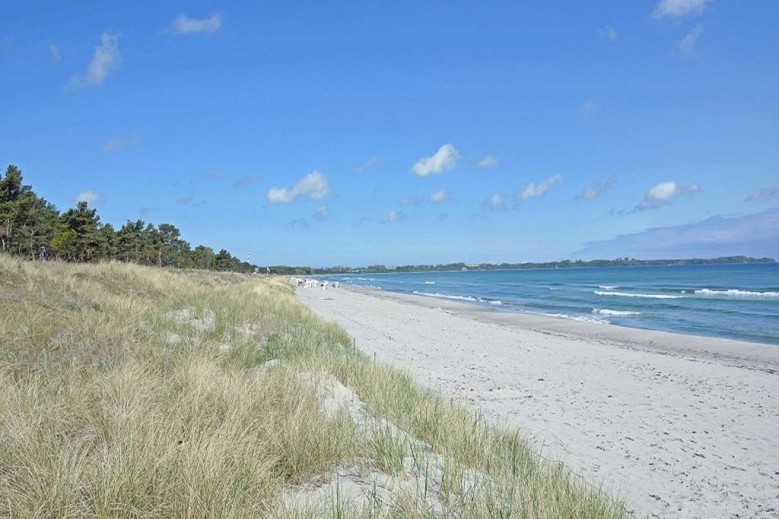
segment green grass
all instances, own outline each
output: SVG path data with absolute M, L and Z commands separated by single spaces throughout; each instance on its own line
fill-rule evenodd
M 286 515 L 281 498 L 285 490 L 318 478 L 325 484 L 336 467 L 358 462 L 400 479 L 420 476 L 442 508 L 426 508 L 427 497 L 408 492 L 389 502 L 374 502 L 368 507 L 336 499 L 328 510 L 332 517 L 591 517 L 626 517 L 623 507 L 558 466 L 543 462 L 514 431 L 496 429 L 416 385 L 406 374 L 374 362 L 351 348 L 352 340 L 340 327 L 322 321 L 295 300 L 292 290 L 283 280 L 228 274 L 174 271 L 120 264 L 80 265 L 26 262 L 0 256 L 0 517 L 226 518 Z M 329 372 L 360 396 L 375 419 L 392 422 L 408 436 L 399 436 L 387 425 L 361 435 L 347 412 L 323 413 L 314 388 L 300 379 L 300 372 Z M 270 359 L 282 360 L 277 368 L 257 371 L 254 367 Z M 315 516 L 313 511 L 294 510 L 294 516 Z

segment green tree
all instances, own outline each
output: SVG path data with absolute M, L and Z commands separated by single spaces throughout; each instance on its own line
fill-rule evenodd
M 97 214 L 96 209 L 89 209 L 87 202 L 83 201 L 78 203 L 76 208 L 70 209 L 62 215 L 61 220 L 65 227 L 75 233 L 75 238 L 72 245 L 75 249 L 71 251 L 70 261 L 88 262 L 100 259 L 102 252 L 106 249 L 105 237 L 100 231 L 100 218 Z
M 190 253 L 190 257 L 195 268 L 206 270 L 212 270 L 216 268 L 216 255 L 212 248 L 201 245 L 199 245 Z
M 217 255 L 215 260 L 216 264 L 216 269 L 219 271 L 229 271 L 236 270 L 235 266 L 239 263 L 237 259 L 232 256 L 226 249 L 221 249 Z
M 23 255 L 35 260 L 40 246 L 46 246 L 54 235 L 58 213 L 54 206 L 36 195 L 28 185 L 24 185 L 21 171 L 15 165 L 9 165 L 4 176 L 0 176 L 0 251 L 14 254 Z
M 102 259 L 107 259 L 114 260 L 118 259 L 118 247 L 117 243 L 118 241 L 116 232 L 111 224 L 105 224 L 100 227 L 100 233 L 102 236 L 101 241 L 103 248 L 100 255 Z
M 14 165 L 9 165 L 7 169 L 4 177 L 0 177 L 0 251 L 5 253 L 10 251 L 12 241 L 16 222 L 19 215 L 19 205 L 18 200 L 21 194 L 25 191 L 25 187 L 29 190 L 29 186 L 22 185 L 22 175 L 20 170 Z
M 160 224 L 157 228 L 154 237 L 157 250 L 157 266 L 164 267 L 174 265 L 175 260 L 180 258 L 183 252 L 188 246 L 185 241 L 180 238 L 180 230 L 171 224 Z

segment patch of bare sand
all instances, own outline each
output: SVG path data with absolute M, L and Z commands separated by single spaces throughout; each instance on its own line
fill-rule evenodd
M 421 384 L 464 402 L 493 421 L 518 427 L 533 440 L 546 456 L 562 460 L 586 478 L 625 500 L 637 515 L 657 517 L 779 517 L 779 348 L 754 344 L 624 328 L 536 316 L 489 311 L 447 301 L 375 291 L 340 290 L 298 290 L 298 297 L 324 318 L 342 325 L 355 339 L 358 348 L 382 361 L 407 369 Z
M 444 471 L 444 461 L 429 445 L 410 435 L 390 421 L 373 417 L 363 402 L 354 392 L 327 372 L 314 373 L 300 373 L 300 379 L 313 388 L 319 398 L 321 411 L 329 416 L 341 411 L 347 412 L 355 425 L 358 436 L 364 441 L 371 442 L 378 435 L 388 435 L 405 446 L 404 451 L 411 454 L 403 457 L 400 470 L 391 474 L 381 469 L 376 459 L 364 459 L 345 465 L 338 466 L 329 474 L 316 475 L 303 485 L 284 489 L 281 499 L 281 510 L 287 514 L 308 513 L 316 517 L 366 515 L 383 517 L 394 509 L 399 502 L 412 503 L 416 509 L 433 517 L 447 516 L 445 508 L 440 497 Z M 489 477 L 470 469 L 461 482 L 463 492 L 467 493 L 489 482 Z

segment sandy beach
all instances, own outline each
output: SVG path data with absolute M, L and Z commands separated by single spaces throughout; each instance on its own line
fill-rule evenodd
M 502 312 L 446 300 L 343 287 L 336 289 L 297 289 L 298 298 L 323 318 L 340 324 L 355 338 L 357 347 L 378 360 L 406 369 L 421 384 L 469 406 L 496 423 L 518 428 L 548 457 L 561 460 L 592 483 L 621 498 L 638 517 L 779 517 L 779 347 L 634 329 L 548 317 Z

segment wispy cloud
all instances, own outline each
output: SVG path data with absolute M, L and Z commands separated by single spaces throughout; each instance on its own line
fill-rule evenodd
M 666 181 L 655 185 L 646 193 L 641 201 L 634 207 L 633 212 L 656 209 L 669 204 L 675 199 L 681 196 L 692 196 L 700 192 L 700 186 L 693 184 L 684 187 L 673 181 Z
M 577 196 L 577 199 L 592 200 L 600 197 L 609 191 L 614 185 L 614 181 L 610 179 L 605 180 L 601 180 L 596 182 Z
M 380 157 L 372 157 L 362 164 L 354 168 L 353 173 L 355 174 L 359 174 L 363 173 L 376 166 L 382 163 L 383 159 Z
M 661 0 L 656 6 L 653 12 L 653 17 L 660 18 L 666 17 L 671 18 L 680 18 L 689 15 L 702 13 L 706 8 L 711 0 Z
M 126 149 L 134 147 L 139 145 L 141 141 L 140 135 L 132 135 L 134 136 L 116 138 L 106 141 L 102 146 L 102 151 L 105 153 L 114 153 Z
M 440 190 L 431 194 L 429 199 L 430 203 L 436 204 L 444 202 L 449 199 L 449 193 L 445 190 Z
M 595 100 L 589 99 L 584 102 L 582 106 L 578 110 L 578 114 L 587 117 L 591 116 L 597 113 L 600 107 L 600 106 Z
M 230 173 L 226 172 L 214 171 L 216 172 L 210 172 L 202 174 L 202 179 L 205 181 L 213 180 L 224 181 L 230 179 Z
M 397 204 L 402 207 L 413 206 L 417 206 L 423 204 L 423 198 L 416 196 L 406 196 L 398 200 Z
M 432 156 L 419 158 L 416 163 L 412 166 L 411 170 L 420 177 L 424 177 L 444 171 L 452 169 L 455 165 L 460 156 L 452 144 L 444 144 Z
M 703 24 L 698 24 L 678 42 L 677 48 L 682 54 L 687 55 L 693 54 L 695 50 L 695 45 L 702 34 L 704 30 Z
M 267 197 L 268 202 L 275 204 L 278 203 L 289 203 L 300 197 L 307 197 L 315 200 L 319 200 L 327 196 L 330 192 L 327 180 L 319 171 L 313 171 L 297 182 L 294 187 L 290 188 L 282 187 L 275 187 L 269 190 Z
M 53 44 L 50 44 L 48 47 L 50 60 L 55 63 L 61 61 L 61 53 L 59 47 Z
M 176 204 L 186 206 L 197 207 L 202 206 L 206 202 L 201 199 L 196 199 L 190 196 L 182 196 L 177 199 Z
M 745 198 L 744 201 L 748 203 L 764 202 L 779 196 L 779 184 L 776 184 L 775 186 L 767 188 L 762 188 L 755 191 Z
M 331 216 L 331 212 L 329 208 L 325 206 L 321 206 L 316 210 L 313 217 L 319 221 L 323 221 L 327 219 Z
M 405 214 L 401 211 L 397 210 L 392 210 L 385 215 L 382 220 L 383 223 L 391 223 L 403 220 L 405 218 Z
M 262 176 L 246 176 L 236 180 L 233 184 L 233 188 L 239 190 L 244 189 L 252 185 L 260 183 L 262 180 Z
M 486 168 L 497 168 L 500 164 L 497 158 L 491 154 L 489 154 L 477 162 L 476 166 L 483 169 Z
M 100 194 L 94 191 L 90 190 L 86 190 L 78 193 L 74 199 L 75 203 L 85 202 L 90 205 L 94 204 L 102 198 Z
M 544 197 L 551 187 L 562 182 L 564 177 L 560 174 L 556 174 L 539 183 L 531 183 L 524 187 L 519 189 L 516 195 L 517 200 L 525 200 Z
M 598 34 L 599 37 L 610 41 L 616 41 L 618 38 L 618 33 L 616 29 L 613 25 L 609 24 L 599 29 Z
M 65 89 L 72 90 L 92 86 L 96 86 L 102 84 L 108 77 L 111 72 L 116 70 L 121 66 L 122 58 L 118 46 L 118 35 L 116 35 L 106 32 L 101 35 L 101 45 L 95 48 L 94 56 L 88 67 L 85 76 L 73 76 L 67 84 Z
M 304 218 L 300 218 L 289 221 L 284 225 L 292 229 L 299 228 L 305 228 L 309 227 L 308 221 Z
M 609 240 L 587 242 L 584 249 L 576 256 L 591 257 L 624 257 L 659 258 L 710 257 L 740 255 L 779 257 L 779 207 L 759 213 L 737 217 L 716 216 L 700 222 L 670 227 L 655 228 L 633 234 L 621 235 Z
M 498 193 L 495 193 L 488 198 L 483 204 L 484 208 L 491 211 L 503 211 L 506 207 L 506 202 L 504 196 Z
M 170 31 L 176 34 L 203 33 L 211 34 L 220 30 L 222 26 L 221 15 L 218 13 L 208 17 L 200 19 L 190 18 L 182 14 L 178 15 L 173 21 L 170 26 Z

